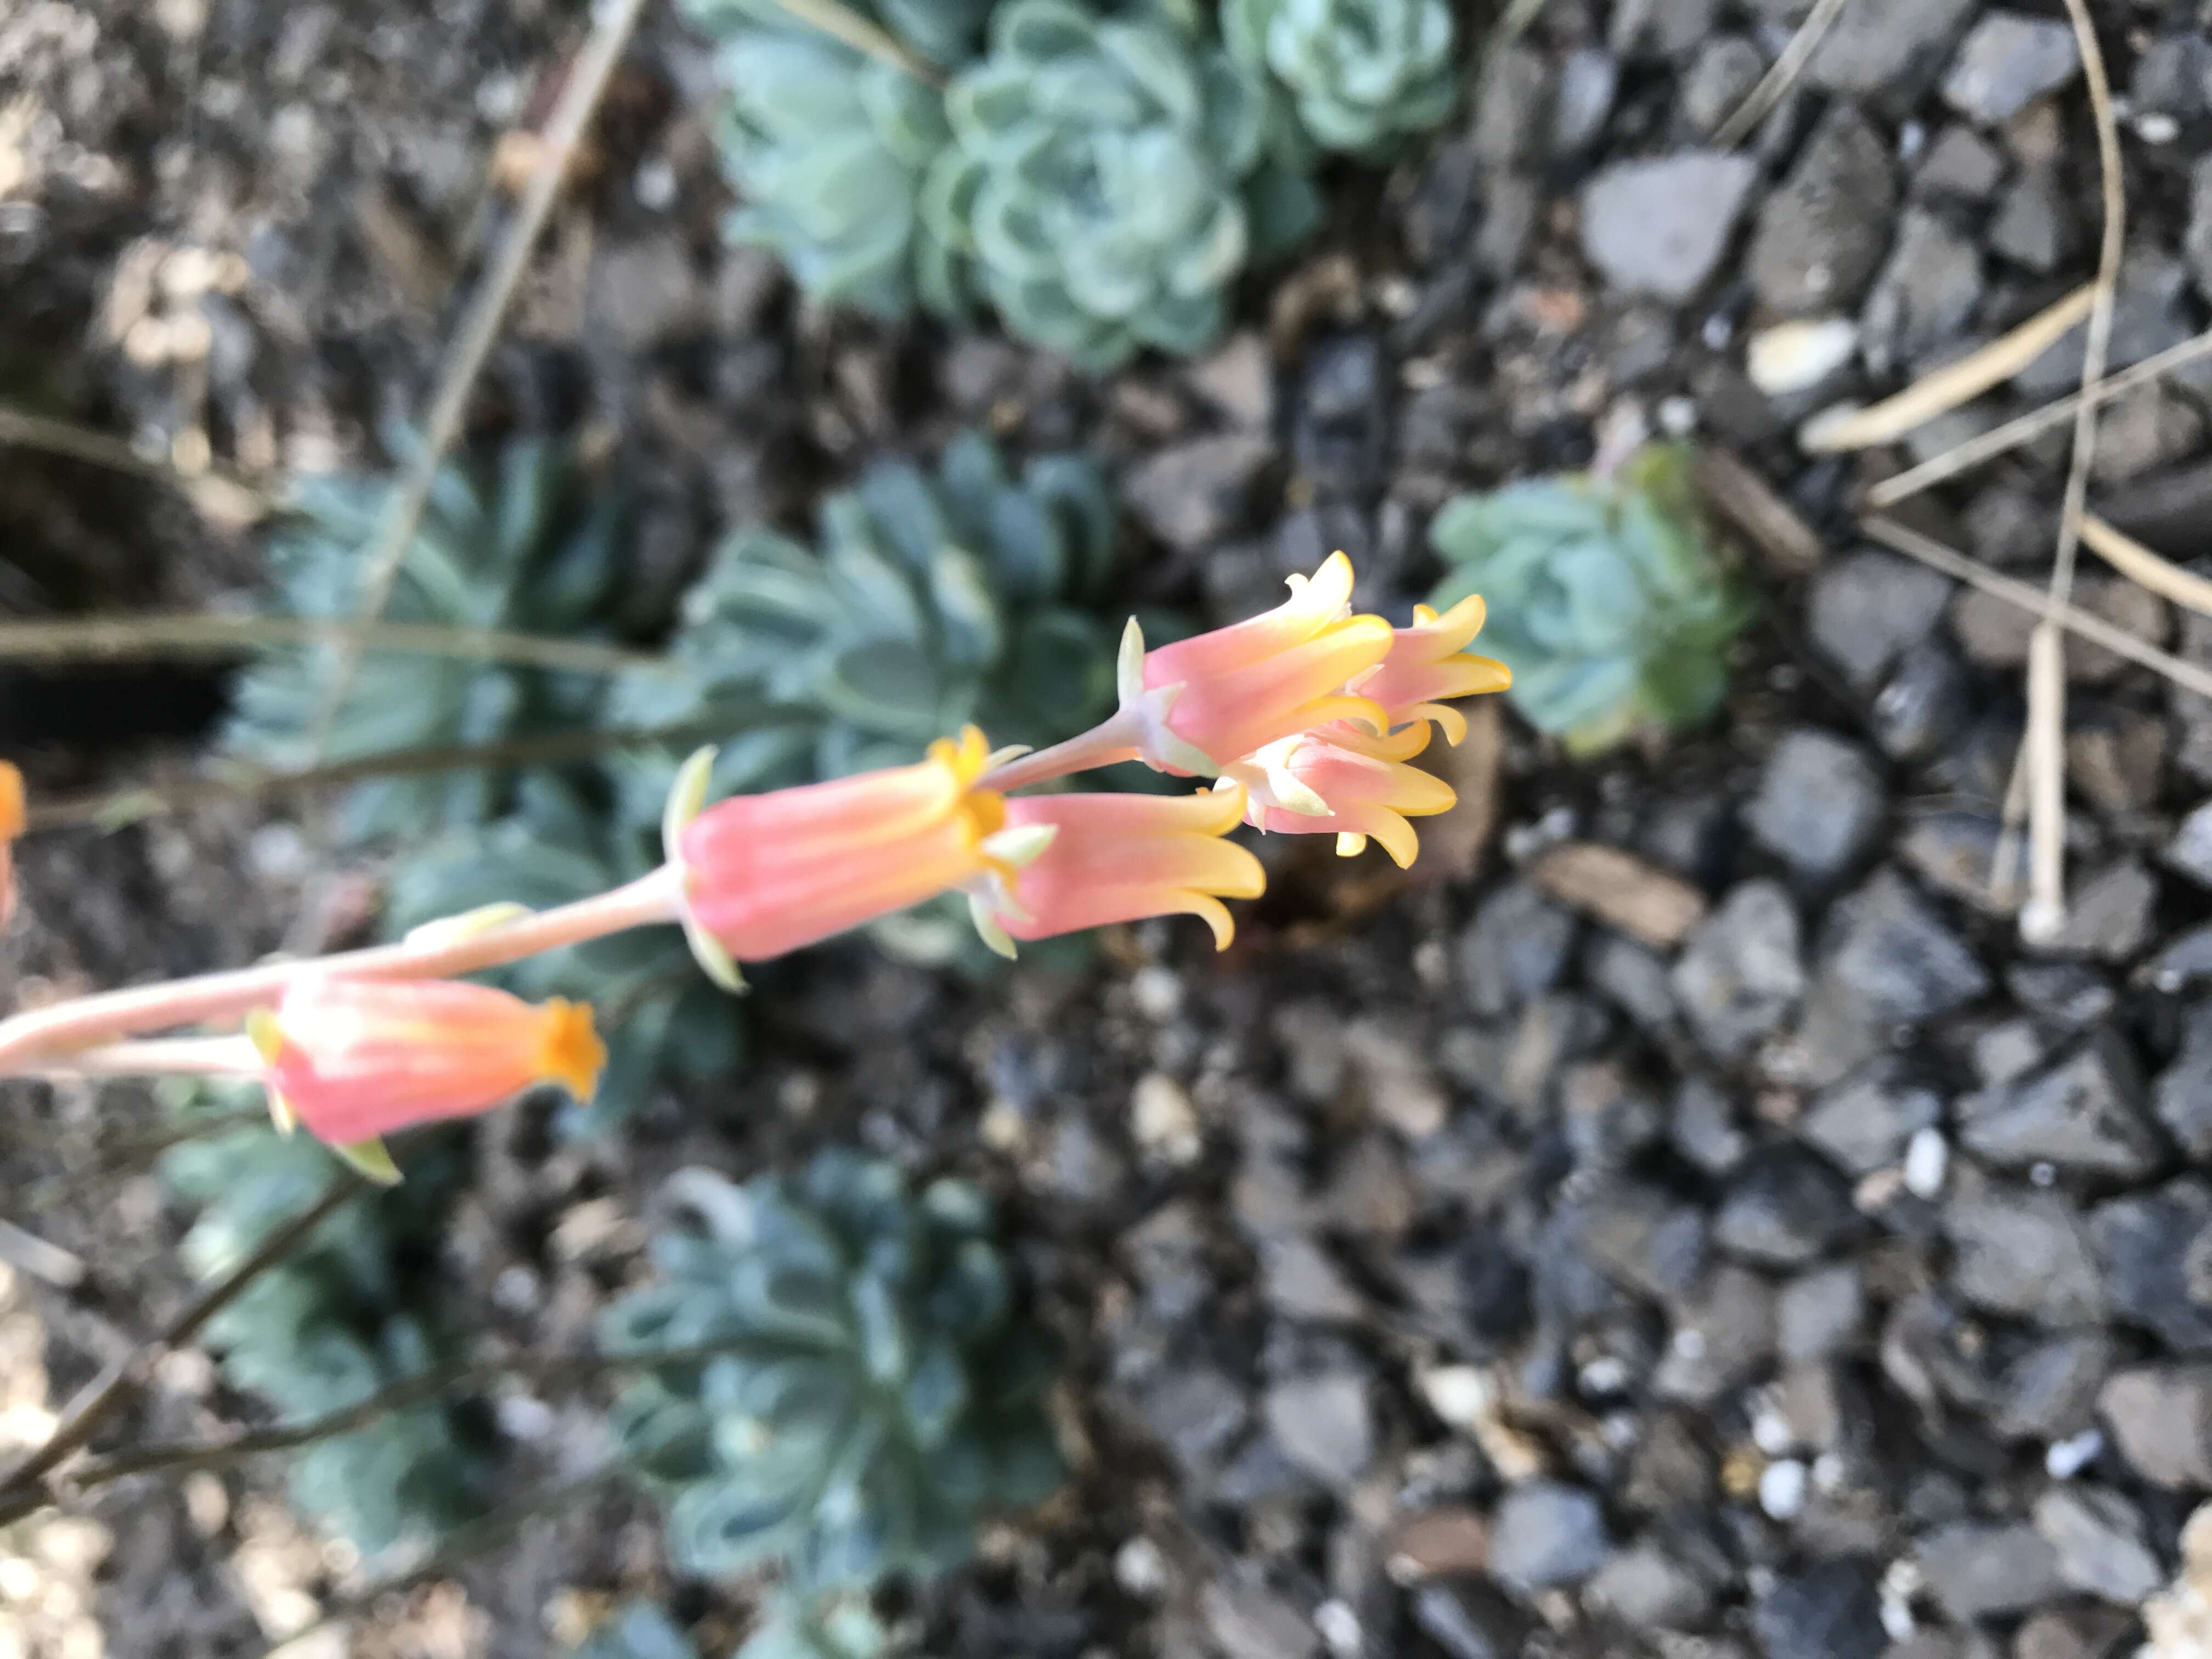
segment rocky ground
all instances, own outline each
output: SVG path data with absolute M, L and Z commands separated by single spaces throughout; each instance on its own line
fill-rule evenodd
M 1869 458 L 1809 459 L 1792 434 L 1817 408 L 1893 388 L 1996 335 L 2090 276 L 2099 227 L 2094 140 L 2065 14 L 1954 0 L 1849 0 L 1802 80 L 1740 149 L 1714 139 L 1806 10 L 1795 0 L 1552 0 L 1527 38 L 1490 59 L 1468 115 L 1373 189 L 1347 173 L 1323 245 L 1248 293 L 1248 328 L 1199 365 L 1144 364 L 1096 386 L 994 337 L 887 332 L 803 308 L 762 259 L 720 246 L 701 55 L 665 15 L 649 23 L 483 392 L 483 423 L 580 424 L 607 434 L 645 497 L 639 603 L 671 592 L 724 524 L 790 514 L 867 453 L 981 422 L 1018 447 L 1084 443 L 1117 465 L 1150 592 L 1233 615 L 1342 545 L 1376 605 L 1403 609 L 1433 578 L 1425 521 L 1451 493 L 1569 465 L 1638 429 L 1688 433 L 1746 463 L 1813 532 L 1810 568 L 1751 561 L 1769 602 L 1713 728 L 1600 763 L 1569 766 L 1501 711 L 1451 761 L 1464 799 L 1409 878 L 1277 841 L 1274 888 L 1220 959 L 1179 927 L 1117 934 L 1089 972 L 980 988 L 850 948 L 828 951 L 757 1011 L 754 1061 L 724 1100 L 668 1102 L 623 1143 L 556 1150 L 527 1113 L 485 1126 L 485 1172 L 450 1251 L 502 1335 L 570 1341 L 635 1260 L 650 1182 L 687 1158 L 743 1169 L 842 1138 L 988 1183 L 1073 1357 L 1061 1413 L 1076 1482 L 911 1616 L 930 1654 L 1040 1659 L 1483 1659 L 1522 1652 L 1796 1659 L 2082 1659 L 2133 1649 L 2212 1462 L 2212 706 L 2103 651 L 2069 652 L 2071 921 L 2054 947 L 2029 952 L 1986 878 L 2021 722 L 2021 618 L 1854 533 L 1855 491 L 2075 383 L 2079 331 L 2001 391 Z M 52 376 L 93 423 L 262 477 L 362 453 L 376 420 L 420 406 L 465 275 L 506 215 L 496 159 L 568 23 L 538 7 L 25 3 L 0 23 L 0 374 Z M 0 1654 L 243 1653 L 344 1577 L 252 1477 L 122 1493 L 0 1542 Z M 254 957 L 303 911 L 334 940 L 369 915 L 375 870 L 301 862 L 292 831 L 232 808 L 135 830 L 33 842 L 7 998 Z M 179 1292 L 157 1188 L 69 1163 L 118 1097 L 17 1091 L 9 1181 L 92 1275 L 66 1295 L 16 1272 L 0 1298 L 0 1442 L 35 1439 L 46 1409 Z M 2100 0 L 2093 9 L 2120 100 L 2129 224 L 2112 361 L 2134 363 L 2204 325 L 2212 270 L 2212 38 L 2194 6 Z M 0 597 L 12 611 L 205 601 L 252 580 L 251 546 L 151 487 L 0 448 Z M 357 1652 L 540 1654 L 613 1592 L 666 1587 L 643 1511 L 611 1498 L 391 1614 Z M 9 681 L 0 733 L 56 789 L 156 765 L 220 705 L 217 676 Z M 2212 379 L 2185 370 L 2102 415 L 2091 493 L 2098 512 L 2178 560 L 2202 553 Z M 2050 558 L 2066 449 L 2053 434 L 1913 502 L 1926 532 L 2039 582 Z M 2085 564 L 2081 601 L 2137 635 L 2212 664 L 2212 627 Z M 526 1470 L 550 1473 L 592 1429 L 589 1395 L 501 1412 Z M 204 1431 L 240 1407 L 192 1364 L 164 1373 L 148 1424 Z M 2206 1652 L 2203 1589 L 2153 1606 L 2166 1659 Z M 747 1597 L 677 1585 L 676 1606 L 727 1634 Z

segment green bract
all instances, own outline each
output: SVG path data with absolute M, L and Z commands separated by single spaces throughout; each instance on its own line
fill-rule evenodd
M 1687 483 L 1685 455 L 1673 447 L 1650 447 L 1632 458 L 1613 481 L 1577 475 L 1518 483 L 1489 494 L 1462 495 L 1448 503 L 1431 522 L 1431 544 L 1453 567 L 1431 598 L 1440 610 L 1479 592 L 1488 606 L 1481 647 L 1513 670 L 1509 696 L 1533 724 L 1580 753 L 1607 748 L 1647 724 L 1679 727 L 1711 714 L 1725 690 L 1724 648 L 1750 616 L 1749 604 L 1710 550 Z
M 544 443 L 521 440 L 507 446 L 488 477 L 454 465 L 441 469 L 384 612 L 386 622 L 586 638 L 617 570 L 623 507 L 612 495 L 588 495 L 580 475 Z M 312 738 L 337 653 L 322 647 L 272 653 L 237 679 L 226 746 L 260 763 L 287 769 L 416 749 L 479 745 L 576 723 L 599 690 L 597 681 L 459 656 L 367 651 L 319 753 Z M 345 623 L 358 613 L 363 557 L 374 541 L 394 482 L 387 477 L 346 474 L 310 478 L 296 486 L 289 514 L 270 541 L 267 555 L 283 611 L 303 618 Z M 506 782 L 498 772 L 479 769 L 372 778 L 350 787 L 341 817 L 349 835 L 419 834 L 495 815 Z
M 1014 332 L 1066 353 L 1085 369 L 1110 368 L 1145 345 L 1187 355 L 1204 349 L 1222 328 L 1227 286 L 1252 257 L 1285 245 L 1309 228 L 1315 213 L 1310 185 L 1271 155 L 1267 94 L 1238 75 L 1228 57 L 1152 10 L 1105 20 L 1060 0 L 1011 0 L 992 16 L 989 53 L 957 76 L 945 98 L 955 142 L 932 165 L 921 210 L 934 234 L 972 263 L 972 278 Z
M 924 171 L 949 139 L 938 90 L 915 76 L 796 21 L 770 0 L 692 0 L 687 9 L 716 40 L 717 67 L 730 99 L 717 115 L 716 135 L 727 171 L 745 204 L 727 222 L 730 238 L 770 247 L 811 297 L 853 303 L 886 319 L 900 319 L 912 308 L 918 284 L 934 295 L 957 292 L 945 249 L 923 230 L 915 206 Z M 926 56 L 948 61 L 962 54 L 980 25 L 982 7 L 974 0 L 933 4 L 907 2 L 880 8 L 887 22 Z
M 1453 14 L 1448 0 L 1222 0 L 1221 27 L 1231 54 L 1249 74 L 1273 76 L 1290 94 L 1299 123 L 1316 143 L 1337 151 L 1371 151 L 1405 134 L 1432 128 L 1449 112 L 1457 92 Z
M 617 689 L 616 722 L 641 727 L 693 720 L 740 735 L 726 745 L 716 789 L 747 787 L 915 762 L 927 742 L 974 721 L 994 738 L 1042 744 L 1078 732 L 1112 708 L 1115 635 L 1080 607 L 1109 581 L 1115 562 L 1114 512 L 1103 476 L 1082 457 L 1056 454 L 1031 459 L 1015 482 L 988 440 L 967 433 L 949 444 L 933 476 L 906 462 L 878 462 L 854 489 L 831 494 L 819 507 L 819 550 L 762 527 L 738 531 L 687 599 L 672 652 L 689 676 L 638 676 Z M 643 823 L 656 820 L 676 756 L 673 750 L 624 763 L 626 815 Z
M 677 1218 L 653 1243 L 661 1280 L 626 1297 L 606 1314 L 601 1340 L 611 1352 L 641 1353 L 714 1345 L 714 1357 L 649 1371 L 617 1405 L 616 1431 L 636 1468 L 667 1503 L 671 1559 L 684 1571 L 718 1576 L 779 1560 L 799 1594 L 872 1584 L 895 1572 L 938 1573 L 966 1559 L 982 1516 L 1042 1499 L 1062 1477 L 1042 1400 L 1050 1375 L 1046 1352 L 1018 1313 L 1006 1263 L 988 1239 L 989 1215 L 981 1197 L 963 1183 L 943 1180 L 913 1195 L 890 1164 L 829 1152 L 791 1180 L 759 1176 L 741 1187 L 702 1169 L 672 1176 L 664 1197 Z
M 497 983 L 534 1000 L 557 994 L 591 1002 L 609 1057 L 592 1103 L 569 1108 L 575 1129 L 595 1133 L 624 1120 L 662 1079 L 727 1079 L 740 1061 L 742 1047 L 737 1006 L 699 973 L 679 932 L 672 927 L 640 927 L 511 963 L 493 975 Z M 387 919 L 394 933 L 490 904 L 512 902 L 543 910 L 610 890 L 646 873 L 659 861 L 657 842 L 609 824 L 607 809 L 555 779 L 533 775 L 517 786 L 515 815 L 494 824 L 452 832 L 395 865 L 388 888 Z
M 283 1422 L 304 1421 L 337 1412 L 452 1359 L 451 1347 L 421 1315 L 437 1228 L 463 1176 L 463 1162 L 450 1146 L 410 1157 L 404 1185 L 362 1194 L 215 1318 L 207 1333 L 229 1385 L 265 1397 Z M 291 1495 L 302 1512 L 372 1555 L 403 1542 L 428 1543 L 477 1514 L 487 1462 L 482 1440 L 452 1400 L 442 1397 L 386 1413 L 358 1431 L 313 1443 L 293 1455 Z M 313 1205 L 338 1172 L 327 1148 L 304 1133 L 285 1139 L 264 1123 L 186 1141 L 163 1155 L 161 1174 L 172 1190 L 202 1210 L 182 1244 L 183 1259 L 204 1281 L 228 1273 L 286 1220 Z M 259 1105 L 258 1089 L 199 1090 L 191 1110 L 202 1113 Z

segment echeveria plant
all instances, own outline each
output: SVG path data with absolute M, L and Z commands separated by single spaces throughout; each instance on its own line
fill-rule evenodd
M 972 280 L 1015 333 L 1064 352 L 1086 369 L 1110 368 L 1144 346 L 1185 355 L 1204 349 L 1222 329 L 1228 286 L 1251 259 L 1286 246 L 1310 228 L 1315 211 L 1310 185 L 1281 160 L 1268 94 L 1240 74 L 1224 52 L 1155 10 L 1103 16 L 1061 0 L 1012 0 L 992 17 L 989 52 L 954 78 L 945 101 L 955 142 L 933 165 L 922 209 L 935 234 L 970 264 Z
M 1712 551 L 1687 483 L 1686 458 L 1678 448 L 1655 445 L 1638 453 L 1610 479 L 1578 474 L 1531 480 L 1453 499 L 1433 519 L 1429 539 L 1449 568 L 1431 599 L 1443 610 L 1474 592 L 1484 594 L 1491 618 L 1484 645 L 1513 672 L 1509 697 L 1534 725 L 1582 754 L 1606 748 L 1645 726 L 1680 727 L 1711 715 L 1726 690 L 1725 648 L 1750 616 L 1749 600 Z
M 1223 37 L 1240 66 L 1256 76 L 1271 77 L 1283 88 L 1307 137 L 1325 149 L 1356 152 L 1376 151 L 1405 135 L 1434 127 L 1449 113 L 1459 90 L 1453 9 L 1445 0 L 1222 0 Z

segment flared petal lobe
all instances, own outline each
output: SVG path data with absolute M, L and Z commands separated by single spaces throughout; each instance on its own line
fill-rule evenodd
M 1388 738 L 1377 738 L 1349 726 L 1328 727 L 1272 745 L 1233 774 L 1249 785 L 1248 822 L 1267 832 L 1302 834 L 1334 832 L 1341 855 L 1356 855 L 1373 837 L 1401 867 L 1410 866 L 1419 854 L 1418 838 L 1408 819 L 1445 812 L 1456 802 L 1454 790 L 1433 775 L 1406 763 L 1428 744 L 1429 726 L 1422 721 Z
M 1419 720 L 1434 720 L 1454 746 L 1462 740 L 1468 729 L 1465 716 L 1449 705 L 1451 699 L 1502 691 L 1511 684 L 1511 671 L 1501 661 L 1466 651 L 1486 619 L 1484 602 L 1480 595 L 1469 595 L 1441 617 L 1427 605 L 1415 607 L 1413 626 L 1395 629 L 1388 657 L 1347 688 L 1382 705 L 1390 728 Z
M 589 1006 L 556 998 L 536 1006 L 498 989 L 460 981 L 356 980 L 312 975 L 295 980 L 276 1007 L 250 1015 L 247 1023 L 280 1122 L 295 1119 L 319 1139 L 337 1146 L 355 1145 L 410 1126 L 485 1111 L 539 1084 L 556 1084 L 581 1102 L 592 1097 L 605 1057 Z
M 1383 710 L 1374 700 L 1346 686 L 1385 661 L 1394 635 L 1384 618 L 1349 612 L 1353 572 L 1341 552 L 1332 555 L 1310 580 L 1293 576 L 1291 598 L 1260 617 L 1143 653 L 1140 664 L 1125 660 L 1121 684 L 1121 708 L 1135 727 L 1139 754 L 1155 769 L 1186 775 L 1216 774 L 1267 744 L 1331 720 L 1364 720 L 1382 730 Z
M 1221 898 L 1255 898 L 1265 890 L 1264 871 L 1249 851 L 1222 838 L 1243 819 L 1245 792 L 1235 786 L 1181 797 L 1130 794 L 1074 794 L 1016 799 L 1006 802 L 1009 831 L 1050 830 L 1050 840 L 1011 882 L 995 876 L 969 890 L 979 931 L 996 947 L 1011 953 L 1011 939 L 1034 940 L 1103 925 L 1170 915 L 1194 915 L 1206 921 L 1220 949 L 1233 938 L 1233 924 Z
M 917 764 L 757 795 L 733 797 L 705 810 L 671 837 L 690 921 L 738 962 L 769 959 L 963 886 L 1002 861 L 988 843 L 1008 822 L 1002 796 L 975 787 L 988 760 L 982 733 L 969 726 L 958 741 L 939 740 Z

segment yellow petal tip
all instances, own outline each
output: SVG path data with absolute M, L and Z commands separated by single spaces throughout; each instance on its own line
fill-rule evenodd
M 282 1026 L 273 1009 L 261 1008 L 250 1011 L 244 1018 L 244 1029 L 258 1055 L 265 1066 L 275 1066 L 281 1057 L 283 1047 Z

